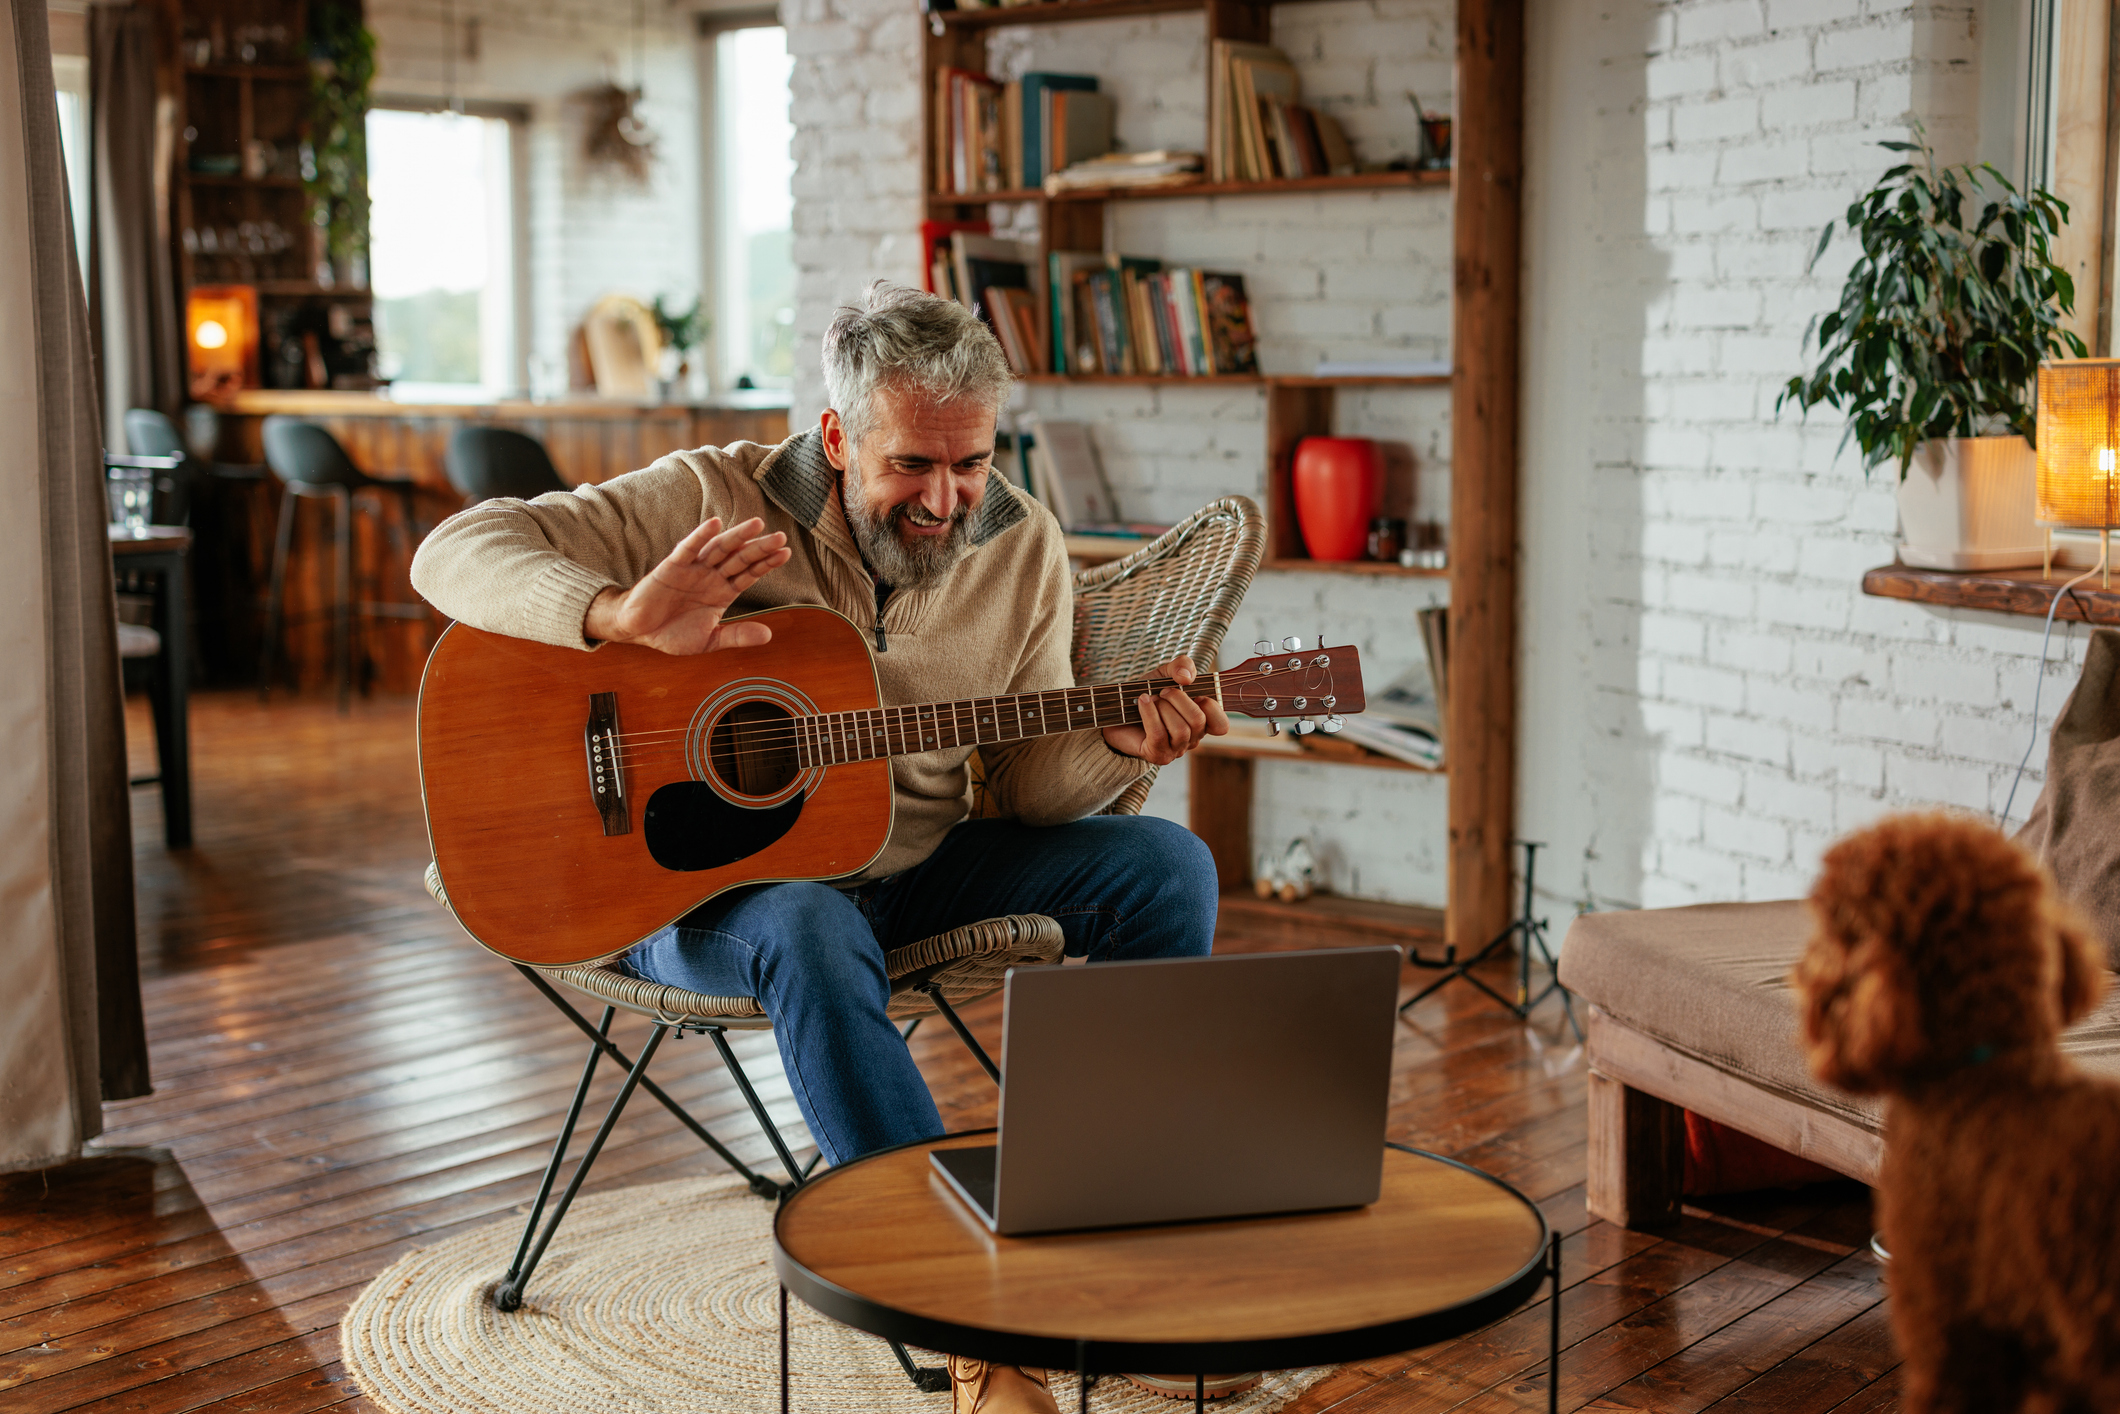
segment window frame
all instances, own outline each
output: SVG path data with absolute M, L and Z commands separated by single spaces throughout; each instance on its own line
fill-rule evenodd
M 510 323 L 506 385 L 485 390 L 497 400 L 530 397 L 529 365 L 532 342 L 532 299 L 529 180 L 529 131 L 532 114 L 529 105 L 487 100 L 455 100 L 400 94 L 381 94 L 370 97 L 369 109 L 432 114 L 454 111 L 470 117 L 502 121 L 508 125 L 508 286 L 506 302 Z
M 695 15 L 695 57 L 699 96 L 699 130 L 702 170 L 700 183 L 701 263 L 699 286 L 702 309 L 712 329 L 705 342 L 705 362 L 711 386 L 717 396 L 734 390 L 735 380 L 749 370 L 726 366 L 721 303 L 723 244 L 722 212 L 724 179 L 719 142 L 720 93 L 717 58 L 718 40 L 723 33 L 747 29 L 788 27 L 776 6 L 755 7 Z

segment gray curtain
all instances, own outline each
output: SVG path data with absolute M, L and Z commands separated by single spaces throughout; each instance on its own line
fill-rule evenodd
M 88 14 L 92 126 L 89 310 L 99 352 L 106 446 L 124 451 L 123 416 L 129 407 L 153 408 L 175 416 L 184 402 L 181 327 L 175 298 L 169 235 L 163 214 L 168 208 L 157 181 L 164 169 L 158 153 L 157 18 L 148 6 L 94 5 Z
M 0 600 L 11 608 L 0 634 L 0 727 L 12 747 L 0 756 L 0 1169 L 64 1158 L 101 1130 L 100 1100 L 148 1092 L 137 974 L 129 807 L 113 586 L 87 315 L 69 222 L 44 0 L 10 0 L 0 40 L 0 324 L 14 332 L 0 344 L 0 498 L 17 512 L 0 519 Z

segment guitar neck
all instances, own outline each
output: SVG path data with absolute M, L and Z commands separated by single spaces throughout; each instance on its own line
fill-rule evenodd
M 1126 724 L 1139 720 L 1138 698 L 1180 685 L 1168 677 L 1021 694 L 798 717 L 793 721 L 802 766 L 839 764 L 922 752 L 1010 742 L 1059 733 Z M 1220 696 L 1220 674 L 1207 674 L 1183 689 L 1198 701 Z

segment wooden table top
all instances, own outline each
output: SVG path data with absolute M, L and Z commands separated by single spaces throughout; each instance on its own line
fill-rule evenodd
M 137 535 L 118 525 L 111 525 L 107 527 L 110 546 L 113 554 L 161 553 L 188 550 L 192 540 L 192 531 L 182 526 L 150 525 Z
M 836 1320 L 918 1344 L 984 1358 L 1074 1366 L 1081 1341 L 1107 1348 L 1096 1369 L 1148 1348 L 1201 1361 L 1172 1368 L 1279 1368 L 1386 1353 L 1484 1324 L 1520 1304 L 1543 1280 L 1547 1227 L 1535 1206 L 1496 1179 L 1434 1156 L 1386 1148 L 1381 1198 L 1367 1208 L 1181 1225 L 1019 1237 L 996 1237 L 953 1195 L 929 1164 L 930 1149 L 992 1144 L 991 1130 L 894 1149 L 826 1173 L 789 1197 L 776 1221 L 776 1267 L 792 1292 Z M 1237 1363 L 1214 1363 L 1217 1347 Z

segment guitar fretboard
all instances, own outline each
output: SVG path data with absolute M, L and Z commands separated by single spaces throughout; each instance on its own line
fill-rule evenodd
M 1015 741 L 1051 734 L 1126 724 L 1139 719 L 1138 697 L 1178 685 L 1170 678 L 1152 679 L 944 703 L 919 704 L 794 718 L 798 755 L 802 766 L 839 764 L 922 752 Z M 1208 674 L 1185 688 L 1194 698 L 1213 698 L 1218 692 L 1218 674 Z

